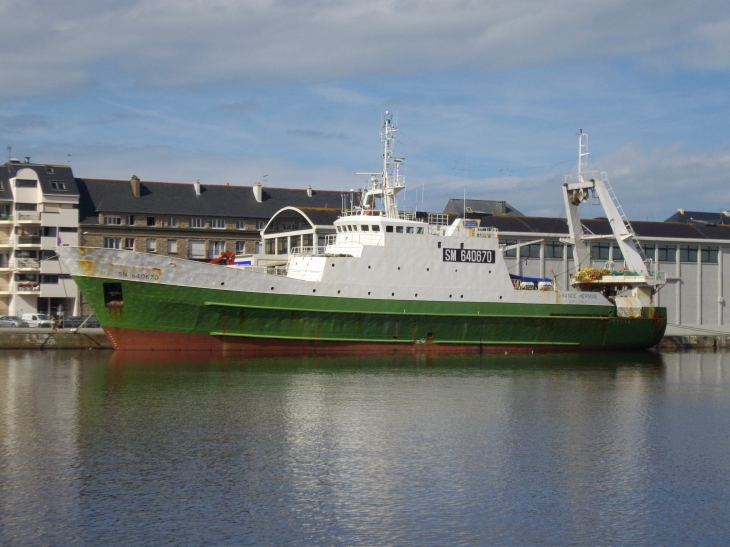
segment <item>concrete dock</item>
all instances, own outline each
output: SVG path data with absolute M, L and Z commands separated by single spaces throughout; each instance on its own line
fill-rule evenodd
M 48 328 L 0 328 L 0 348 L 5 349 L 113 349 L 102 328 L 83 328 L 75 332 L 60 329 L 55 332 Z

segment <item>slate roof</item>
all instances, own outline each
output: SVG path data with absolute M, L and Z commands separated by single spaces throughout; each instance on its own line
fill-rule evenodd
M 268 219 L 285 206 L 310 207 L 326 209 L 333 208 L 340 210 L 342 191 L 312 191 L 312 197 L 308 197 L 306 189 L 293 189 L 269 187 L 263 187 L 261 203 L 257 202 L 251 186 L 234 186 L 201 184 L 201 196 L 196 196 L 193 184 L 141 181 L 140 198 L 134 197 L 130 181 L 99 179 L 84 179 L 76 178 L 80 194 L 80 224 L 98 224 L 98 214 L 141 214 L 227 217 Z
M 691 223 L 673 222 L 631 221 L 631 225 L 640 238 L 703 239 L 730 240 L 730 225 L 718 225 L 714 226 Z M 560 238 L 569 234 L 565 218 L 535 217 L 522 217 L 499 215 L 488 216 L 484 215 L 481 219 L 481 227 L 494 227 L 503 232 L 516 232 L 550 234 Z M 595 235 L 608 235 L 612 233 L 609 222 L 605 218 L 581 219 L 584 227 Z M 476 215 L 466 215 L 472 218 Z
M 443 211 L 445 213 L 461 216 L 464 211 L 464 206 L 468 209 L 470 208 L 472 212 L 467 212 L 467 215 L 521 215 L 523 214 L 505 201 L 492 200 L 460 199 L 449 199 Z
M 730 225 L 730 215 L 726 214 L 728 211 L 718 212 L 709 212 L 687 211 L 680 209 L 666 220 L 666 222 L 688 222 L 707 225 L 728 224 Z
M 9 183 L 9 179 L 14 178 L 21 169 L 31 169 L 37 173 L 40 183 L 41 190 L 44 195 L 52 195 L 75 196 L 79 195 L 79 191 L 76 184 L 71 167 L 66 165 L 59 165 L 23 163 L 8 162 L 0 168 L 0 179 L 3 183 L 3 189 L 0 193 L 0 199 L 13 200 L 12 190 Z M 51 181 L 59 181 L 64 182 L 67 190 L 59 190 L 51 188 Z

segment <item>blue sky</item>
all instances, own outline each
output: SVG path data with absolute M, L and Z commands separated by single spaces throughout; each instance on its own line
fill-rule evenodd
M 397 152 L 406 158 L 406 207 L 412 209 L 423 190 L 426 210 L 441 210 L 450 196 L 506 200 L 526 214 L 563 215 L 559 186 L 564 173 L 575 169 L 578 129 L 589 133 L 590 168 L 606 170 L 630 218 L 663 220 L 679 208 L 713 211 L 730 208 L 730 103 L 730 5 L 712 0 L 693 2 L 622 0 L 600 3 L 569 0 L 465 1 L 283 1 L 215 2 L 146 0 L 99 3 L 81 0 L 61 4 L 39 0 L 0 3 L 0 13 L 9 28 L 0 38 L 0 133 L 15 157 L 31 156 L 34 162 L 70 162 L 77 176 L 151 180 L 246 184 L 259 180 L 273 186 L 351 189 L 363 181 L 353 173 L 376 169 L 379 164 L 379 124 L 385 109 L 396 113 L 400 131 Z

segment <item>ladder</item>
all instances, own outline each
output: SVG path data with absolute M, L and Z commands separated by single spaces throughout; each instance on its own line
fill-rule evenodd
M 609 182 L 606 172 L 601 172 L 601 179 L 606 187 L 607 191 L 613 202 L 629 235 L 643 262 L 646 264 L 648 260 L 646 255 L 620 203 L 617 198 L 613 189 Z

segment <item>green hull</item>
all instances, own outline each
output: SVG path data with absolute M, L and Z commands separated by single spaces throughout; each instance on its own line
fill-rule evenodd
M 477 348 L 502 347 L 583 349 L 596 348 L 623 349 L 652 347 L 662 338 L 666 325 L 666 308 L 644 308 L 642 318 L 616 318 L 614 307 L 559 304 L 538 304 L 450 302 L 353 299 L 239 292 L 79 276 L 75 280 L 117 349 L 229 349 L 252 344 L 288 347 L 311 345 L 377 346 L 404 345 L 420 348 Z M 121 283 L 123 301 L 105 305 L 103 283 Z

